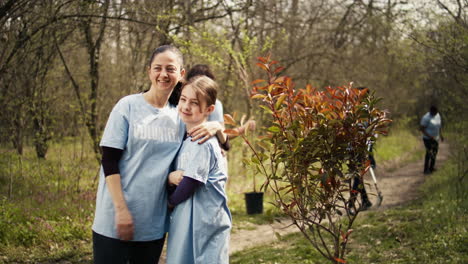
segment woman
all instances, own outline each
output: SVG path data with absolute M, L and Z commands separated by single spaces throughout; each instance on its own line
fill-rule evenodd
M 174 46 L 167 45 L 156 48 L 149 61 L 147 71 L 152 86 L 147 92 L 124 97 L 115 105 L 110 115 L 100 144 L 103 150 L 102 167 L 97 194 L 95 218 L 93 225 L 93 241 L 94 263 L 157 263 L 163 247 L 167 223 L 167 201 L 166 182 L 169 169 L 184 137 L 185 127 L 179 117 L 175 107 L 167 102 L 174 88 L 184 78 L 183 58 L 181 52 Z M 211 122 L 204 128 L 194 132 L 193 138 L 203 142 L 223 129 L 219 122 Z

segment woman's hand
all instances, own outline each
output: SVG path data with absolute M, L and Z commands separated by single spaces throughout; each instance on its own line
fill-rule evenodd
M 205 122 L 189 130 L 188 133 L 192 138 L 192 141 L 196 141 L 196 140 L 200 139 L 199 144 L 203 143 L 213 136 L 218 132 L 222 132 L 224 129 L 223 125 L 219 122 L 215 121 L 208 121 L 210 122 Z
M 117 209 L 115 216 L 116 225 L 117 233 L 118 237 L 122 240 L 128 241 L 133 239 L 134 231 L 133 219 L 131 214 L 128 208 Z
M 178 170 L 170 173 L 168 177 L 168 183 L 171 185 L 175 185 L 177 186 L 182 181 L 183 177 L 183 175 L 184 171 Z

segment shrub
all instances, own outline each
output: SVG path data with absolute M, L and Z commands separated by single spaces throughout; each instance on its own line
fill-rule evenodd
M 257 65 L 266 72 L 267 78 L 254 81 L 251 98 L 260 100 L 260 106 L 265 112 L 270 125 L 262 131 L 256 140 L 252 141 L 241 135 L 252 151 L 252 157 L 246 161 L 258 173 L 267 177 L 261 188 L 269 188 L 275 194 L 276 206 L 289 216 L 314 248 L 323 256 L 334 263 L 344 263 L 345 250 L 349 236 L 353 232 L 351 228 L 357 214 L 350 213 L 351 206 L 358 213 L 360 205 L 355 206 L 354 195 L 349 195 L 351 188 L 351 178 L 362 177 L 370 164 L 365 161 L 368 154 L 368 143 L 375 139 L 376 133 L 385 133 L 389 121 L 384 113 L 375 107 L 379 100 L 364 89 L 355 89 L 352 85 L 340 87 L 328 87 L 322 91 L 307 85 L 305 89 L 295 89 L 292 79 L 286 76 L 278 76 L 284 67 L 276 66 L 277 62 L 267 58 L 259 58 Z M 236 120 L 227 114 L 225 120 L 227 124 L 236 126 Z M 237 134 L 235 130 L 225 130 L 229 134 Z

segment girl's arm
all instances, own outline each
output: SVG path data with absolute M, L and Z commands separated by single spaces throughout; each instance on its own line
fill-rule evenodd
M 177 170 L 172 172 L 171 172 L 168 177 L 168 184 L 174 186 L 175 186 L 179 185 L 183 178 L 183 172 L 185 172 L 181 170 Z
M 192 178 L 184 176 L 182 180 L 177 187 L 174 192 L 169 196 L 168 203 L 169 207 L 172 208 L 191 197 L 195 192 L 200 185 L 202 183 Z

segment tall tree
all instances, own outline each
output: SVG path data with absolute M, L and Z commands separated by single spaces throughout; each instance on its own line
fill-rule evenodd
M 110 1 L 107 0 L 102 3 L 98 1 L 89 0 L 78 3 L 77 9 L 78 13 L 89 15 L 78 21 L 78 26 L 84 37 L 84 45 L 87 52 L 88 62 L 89 85 L 86 93 L 73 75 L 63 54 L 57 42 L 56 45 L 61 59 L 72 84 L 86 125 L 92 142 L 94 152 L 98 161 L 100 161 L 100 155 L 101 151 L 99 146 L 100 132 L 98 129 L 98 108 L 99 82 L 100 78 L 99 71 L 101 50 L 104 40 L 104 35 L 107 25 L 107 17 L 109 10 Z M 99 18 L 94 18 L 95 15 Z

